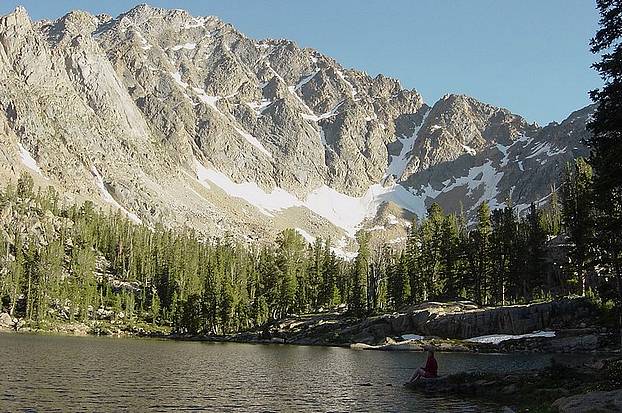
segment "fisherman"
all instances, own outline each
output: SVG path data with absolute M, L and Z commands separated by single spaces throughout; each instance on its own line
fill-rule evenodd
M 420 379 L 421 377 L 426 378 L 436 378 L 438 373 L 438 365 L 434 355 L 434 350 L 430 347 L 427 348 L 428 355 L 426 365 L 417 369 L 413 374 L 409 382 L 414 382 Z

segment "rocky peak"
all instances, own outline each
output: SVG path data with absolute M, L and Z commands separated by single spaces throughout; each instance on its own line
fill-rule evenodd
M 65 37 L 70 40 L 77 36 L 88 37 L 95 32 L 100 24 L 100 20 L 96 17 L 84 11 L 72 11 L 54 22 L 44 22 L 39 29 L 50 43 L 54 44 L 61 41 Z
M 19 5 L 14 11 L 4 16 L 0 16 L 0 30 L 4 32 L 5 31 L 12 31 L 16 33 L 24 33 L 32 28 L 32 22 L 25 8 Z
M 406 169 L 407 174 L 415 173 L 440 163 L 453 160 L 465 154 L 473 156 L 491 146 L 498 143 L 508 145 L 521 136 L 535 134 L 538 130 L 537 125 L 530 124 L 521 117 L 513 114 L 507 110 L 480 102 L 469 96 L 449 94 L 443 97 L 433 106 L 428 115 L 418 134 L 418 138 L 410 154 L 411 160 Z
M 582 136 L 587 115 L 577 115 L 559 125 L 540 129 L 517 115 L 466 96 L 448 95 L 430 108 L 416 90 L 403 89 L 398 80 L 345 68 L 332 58 L 288 40 L 252 40 L 215 17 L 195 17 L 186 12 L 141 5 L 115 18 L 74 11 L 54 22 L 38 22 L 33 26 L 24 9 L 0 18 L 0 150 L 0 175 L 13 178 L 23 169 L 68 195 L 95 200 L 147 224 L 187 225 L 218 236 L 228 231 L 265 239 L 286 227 L 299 227 L 315 236 L 327 234 L 347 246 L 349 237 L 387 203 L 396 217 L 398 208 L 421 216 L 432 199 L 450 206 L 462 201 L 469 211 L 484 200 L 499 202 L 511 192 L 523 203 L 544 197 L 550 182 L 556 181 L 556 164 L 582 151 L 576 137 Z

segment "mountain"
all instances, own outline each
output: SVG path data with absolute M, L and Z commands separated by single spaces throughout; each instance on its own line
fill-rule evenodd
M 100 205 L 119 209 L 137 223 L 192 227 L 211 235 L 232 233 L 250 240 L 272 239 L 282 228 L 295 227 L 310 241 L 316 236 L 331 237 L 337 250 L 345 255 L 352 250 L 355 231 L 364 227 L 392 242 L 400 242 L 413 215 L 423 216 L 428 205 L 437 200 L 447 211 L 463 209 L 471 219 L 477 206 L 486 199 L 493 207 L 505 205 L 509 199 L 520 208 L 547 199 L 565 162 L 588 152 L 581 142 L 592 106 L 579 110 L 561 123 L 541 127 L 507 111 L 461 95 L 447 95 L 430 107 L 416 90 L 403 89 L 397 80 L 344 68 L 333 59 L 287 40 L 252 40 L 216 17 L 194 17 L 182 10 L 168 10 L 141 5 L 115 18 L 75 11 L 55 21 L 32 21 L 23 7 L 0 19 L 0 177 L 14 180 L 23 170 L 33 175 L 38 185 L 54 185 L 67 201 L 90 199 Z

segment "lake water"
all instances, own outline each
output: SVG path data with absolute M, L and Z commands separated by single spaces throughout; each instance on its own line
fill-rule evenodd
M 493 407 L 448 397 L 436 398 L 426 397 L 401 386 L 411 373 L 410 368 L 424 364 L 425 354 L 352 350 L 343 348 L 169 341 L 149 339 L 125 339 L 14 334 L 0 334 L 0 411 L 242 411 L 380 411 L 459 412 L 498 411 Z M 516 370 L 548 365 L 550 357 L 546 355 L 485 355 L 441 353 L 437 355 L 441 375 L 468 370 Z

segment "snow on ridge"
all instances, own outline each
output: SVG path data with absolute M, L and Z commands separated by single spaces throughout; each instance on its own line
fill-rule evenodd
M 555 147 L 551 148 L 547 153 L 547 156 L 551 157 L 557 155 L 566 153 L 567 149 L 567 147 L 566 145 L 563 149 L 559 149 Z
M 542 154 L 545 153 L 551 152 L 551 147 L 549 143 L 541 142 L 540 142 L 533 148 L 533 152 L 528 156 L 525 157 L 525 159 L 530 159 Z
M 207 95 L 204 89 L 195 87 L 192 87 L 192 89 L 197 95 L 200 101 L 208 105 L 218 113 L 224 116 L 224 115 L 216 105 L 217 101 L 221 99 L 221 96 L 215 96 Z
M 406 138 L 398 138 L 398 139 L 402 145 L 402 148 L 399 155 L 395 156 L 391 155 L 391 159 L 384 175 L 383 179 L 392 175 L 396 177 L 396 179 L 400 179 L 410 159 L 408 155 L 412 149 L 418 137 L 419 132 L 424 124 L 431 110 L 425 112 L 420 125 L 416 126 L 411 136 Z
M 506 205 L 504 202 L 499 203 L 496 199 L 498 192 L 498 185 L 504 175 L 504 171 L 498 171 L 493 167 L 491 159 L 486 161 L 488 162 L 478 166 L 471 167 L 466 175 L 450 179 L 443 182 L 443 188 L 439 190 L 434 189 L 429 183 L 425 186 L 420 187 L 417 194 L 422 200 L 423 208 L 422 213 L 426 214 L 425 201 L 428 198 L 434 199 L 442 193 L 446 193 L 458 187 L 467 186 L 469 190 L 467 195 L 471 195 L 473 191 L 484 185 L 484 190 L 482 195 L 477 202 L 475 202 L 471 210 L 477 208 L 480 204 L 486 200 L 488 201 L 491 209 L 502 208 Z M 417 213 L 418 216 L 424 216 L 418 213 Z
M 347 245 L 347 241 L 346 237 L 342 237 L 337 243 L 336 245 L 331 247 L 331 251 L 337 256 L 346 260 L 351 261 L 356 258 L 358 254 L 357 252 L 347 251 L 345 249 Z
M 107 189 L 101 175 L 94 164 L 91 168 L 91 172 L 96 181 L 96 183 L 100 191 L 101 196 L 104 201 L 119 209 L 127 215 L 129 219 L 138 224 L 143 224 L 139 217 L 135 214 L 129 211 L 117 202 Z
M 262 144 L 257 138 L 246 131 L 236 126 L 232 126 L 240 135 L 261 152 L 265 154 L 268 158 L 272 159 L 272 155 Z
M 329 118 L 336 115 L 337 113 L 337 109 L 346 101 L 344 100 L 343 100 L 338 103 L 330 110 L 327 112 L 320 115 L 315 115 L 310 109 L 308 110 L 312 113 L 311 114 L 303 113 L 301 113 L 301 115 L 304 119 L 312 121 L 317 122 L 323 119 Z
M 313 73 L 310 74 L 304 77 L 294 86 L 294 90 L 298 90 L 300 89 L 307 83 L 311 80 L 320 72 L 320 68 L 316 68 Z
M 261 101 L 257 102 L 256 101 L 250 102 L 246 102 L 246 103 L 250 108 L 254 110 L 257 116 L 262 116 L 263 112 L 274 102 L 267 99 L 262 99 Z
M 177 72 L 171 72 L 170 74 L 176 83 L 185 89 L 186 88 L 190 85 L 189 84 L 182 81 L 181 74 L 178 70 Z
M 374 184 L 360 197 L 354 197 L 346 195 L 324 185 L 310 193 L 305 200 L 304 205 L 309 209 L 345 231 L 350 237 L 354 237 L 362 222 L 366 219 L 375 216 L 380 205 L 384 202 L 392 202 L 405 209 L 422 216 L 426 210 L 422 199 L 412 194 L 401 185 L 397 184 L 386 187 L 379 184 Z
M 362 197 L 354 197 L 339 192 L 325 185 L 321 186 L 310 193 L 302 200 L 281 188 L 277 187 L 268 192 L 261 188 L 254 182 L 237 183 L 223 173 L 214 169 L 197 167 L 197 176 L 200 176 L 200 181 L 208 180 L 230 196 L 242 199 L 254 206 L 263 214 L 272 217 L 272 213 L 294 207 L 304 207 L 325 219 L 337 227 L 343 229 L 349 237 L 353 238 L 365 219 L 375 216 L 380 205 L 384 202 L 391 201 L 403 208 L 418 214 L 425 214 L 425 205 L 422 199 L 412 194 L 399 184 L 387 187 L 377 184 L 372 185 Z
M 152 45 L 147 41 L 139 30 L 135 28 L 134 31 L 139 39 L 141 44 L 141 48 L 144 50 L 148 50 L 152 48 Z
M 171 50 L 176 51 L 178 51 L 182 49 L 187 50 L 191 50 L 195 49 L 196 45 L 196 43 L 184 43 L 186 44 L 176 45 L 172 47 L 171 46 Z
M 351 94 L 353 98 L 357 95 L 357 91 L 352 84 L 352 83 L 347 80 L 344 74 L 341 70 L 337 69 L 336 72 L 339 77 L 349 86 L 351 93 Z
M 43 176 L 43 174 L 38 165 L 36 161 L 32 156 L 28 150 L 20 143 L 18 143 L 18 148 L 21 162 L 28 168 L 40 175 Z
M 397 217 L 396 216 L 392 214 L 388 214 L 387 217 L 387 223 L 390 225 L 398 225 L 399 223 L 399 221 Z
M 184 29 L 190 29 L 194 28 L 205 27 L 205 23 L 210 20 L 213 16 L 209 16 L 207 17 L 199 17 L 193 18 L 190 22 L 186 22 L 182 27 Z

